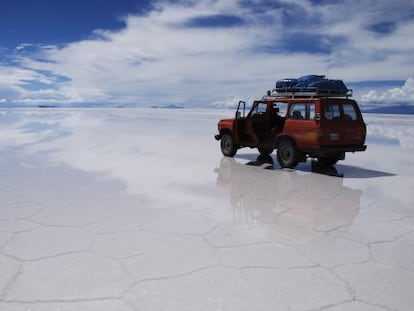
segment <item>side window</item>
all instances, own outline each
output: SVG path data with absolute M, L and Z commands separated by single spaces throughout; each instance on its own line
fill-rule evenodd
M 344 115 L 344 119 L 346 120 L 350 120 L 354 121 L 357 120 L 357 115 L 354 106 L 351 104 L 344 104 L 343 107 Z
M 255 107 L 253 111 L 252 110 L 252 115 L 253 117 L 256 116 L 264 115 L 266 111 L 267 107 L 267 104 L 263 103 L 258 103 Z
M 340 107 L 339 109 L 339 104 L 326 104 L 324 107 L 324 115 L 325 119 L 330 120 L 338 120 L 341 118 Z
M 299 103 L 295 103 L 290 107 L 289 116 L 290 119 L 301 120 L 302 120 L 305 118 L 306 114 L 306 104 Z
M 315 116 L 315 107 L 314 103 L 295 103 L 290 107 L 289 116 L 290 119 L 303 120 L 314 120 Z
M 285 117 L 287 113 L 287 103 L 285 102 L 274 102 L 273 107 L 277 111 L 278 109 L 278 115 L 282 117 Z
M 315 120 L 315 104 L 313 103 L 309 103 L 308 106 L 308 111 L 307 118 L 310 120 Z

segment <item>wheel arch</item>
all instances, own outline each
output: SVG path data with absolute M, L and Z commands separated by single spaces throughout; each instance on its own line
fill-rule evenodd
M 233 138 L 233 133 L 230 129 L 226 128 L 224 128 L 220 130 L 219 135 L 220 133 L 220 139 L 224 134 L 228 134 L 232 136 Z
M 281 135 L 277 137 L 276 138 L 274 143 L 275 149 L 277 149 L 281 142 L 288 141 L 290 141 L 296 148 L 297 146 L 297 144 L 295 140 L 290 136 L 285 135 Z

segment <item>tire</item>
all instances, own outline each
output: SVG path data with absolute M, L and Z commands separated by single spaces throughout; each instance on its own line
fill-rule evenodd
M 334 156 L 335 157 L 320 157 L 319 156 L 318 161 L 321 165 L 330 166 L 335 165 L 339 160 L 339 158 Z
M 237 147 L 234 144 L 232 136 L 230 134 L 226 133 L 221 138 L 221 144 L 220 142 L 221 150 L 223 155 L 229 157 L 234 157 L 237 151 Z
M 272 153 L 274 149 L 269 147 L 267 148 L 263 148 L 259 147 L 258 150 L 261 156 L 262 155 L 267 156 L 271 154 Z
M 279 165 L 283 168 L 295 168 L 299 162 L 299 153 L 295 146 L 293 142 L 288 140 L 283 140 L 283 141 L 279 143 L 277 150 L 277 158 Z

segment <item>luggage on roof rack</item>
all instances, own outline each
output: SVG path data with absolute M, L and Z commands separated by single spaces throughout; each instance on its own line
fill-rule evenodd
M 276 89 L 289 89 L 295 87 L 295 86 L 298 82 L 298 79 L 294 79 L 286 78 L 287 79 L 282 79 L 277 81 L 276 84 Z
M 352 90 L 348 89 L 342 80 L 326 79 L 324 75 L 307 75 L 301 77 L 297 79 L 281 79 L 276 82 L 276 87 L 273 91 L 277 93 L 295 93 L 298 97 L 302 92 L 304 96 L 352 96 Z M 311 93 L 314 95 L 305 95 L 305 93 Z
M 279 98 L 284 97 L 289 97 L 293 98 L 298 97 L 307 97 L 311 98 L 316 97 L 346 97 L 344 98 L 352 97 L 353 93 L 352 89 L 347 89 L 347 93 L 337 93 L 334 91 L 329 89 L 311 88 L 306 89 L 308 90 L 288 91 L 285 92 L 281 91 L 276 91 L 276 89 L 270 91 L 264 96 L 264 100 L 265 99 L 269 97 L 273 98 L 275 97 Z

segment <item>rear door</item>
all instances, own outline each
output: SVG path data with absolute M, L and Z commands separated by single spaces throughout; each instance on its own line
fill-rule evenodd
M 330 146 L 336 146 L 359 145 L 364 143 L 365 135 L 365 126 L 362 120 L 362 117 L 358 108 L 355 102 L 350 100 L 338 100 L 330 99 L 323 103 L 322 107 L 321 128 L 321 145 Z
M 342 103 L 343 122 L 344 126 L 343 131 L 343 140 L 344 144 L 349 145 L 360 145 L 364 144 L 366 131 L 365 125 L 361 114 L 357 105 L 354 101 L 350 101 Z

